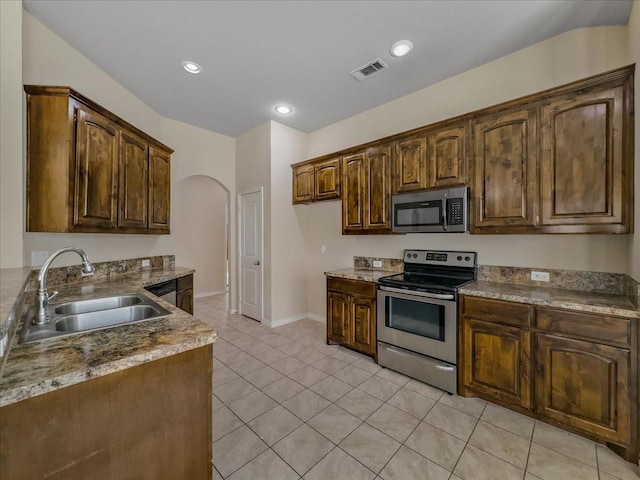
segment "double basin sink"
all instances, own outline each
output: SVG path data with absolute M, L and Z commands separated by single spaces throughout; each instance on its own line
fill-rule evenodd
M 50 321 L 44 325 L 35 325 L 33 321 L 35 316 L 35 306 L 29 309 L 24 320 L 18 343 L 26 343 L 51 338 L 56 338 L 77 333 L 108 328 L 120 325 L 161 318 L 171 314 L 171 312 L 145 296 L 137 293 L 52 304 L 49 305 Z

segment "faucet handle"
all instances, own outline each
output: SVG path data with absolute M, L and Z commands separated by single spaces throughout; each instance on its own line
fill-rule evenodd
M 47 299 L 50 300 L 57 296 L 59 292 L 57 291 L 55 291 L 50 294 L 48 294 Z

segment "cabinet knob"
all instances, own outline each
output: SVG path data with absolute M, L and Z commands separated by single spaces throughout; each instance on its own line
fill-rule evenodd
M 260 261 L 256 261 L 255 260 L 254 265 L 260 265 Z

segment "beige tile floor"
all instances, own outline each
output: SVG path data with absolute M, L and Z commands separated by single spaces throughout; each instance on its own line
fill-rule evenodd
M 601 445 L 478 399 L 469 399 L 449 395 L 435 388 L 378 366 L 370 358 L 340 347 L 325 345 L 325 325 L 310 319 L 271 329 L 241 315 L 227 315 L 227 295 L 196 299 L 195 315 L 218 329 L 219 337 L 214 346 L 213 405 L 214 459 L 214 478 L 234 480 L 287 479 L 324 480 L 340 479 L 427 480 L 627 480 L 640 478 L 638 467 L 626 462 Z

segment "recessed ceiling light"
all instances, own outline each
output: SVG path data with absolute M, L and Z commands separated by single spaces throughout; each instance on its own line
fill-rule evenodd
M 194 62 L 190 61 L 184 61 L 182 62 L 181 63 L 182 67 L 189 73 L 194 74 L 198 74 L 202 72 L 202 67 L 198 64 Z
M 412 51 L 413 47 L 413 43 L 408 40 L 401 40 L 394 43 L 390 48 L 390 54 L 395 57 L 402 57 L 408 54 Z
M 287 105 L 281 104 L 282 105 L 278 105 L 273 109 L 278 113 L 283 115 L 287 115 L 292 113 L 293 112 L 293 108 Z

